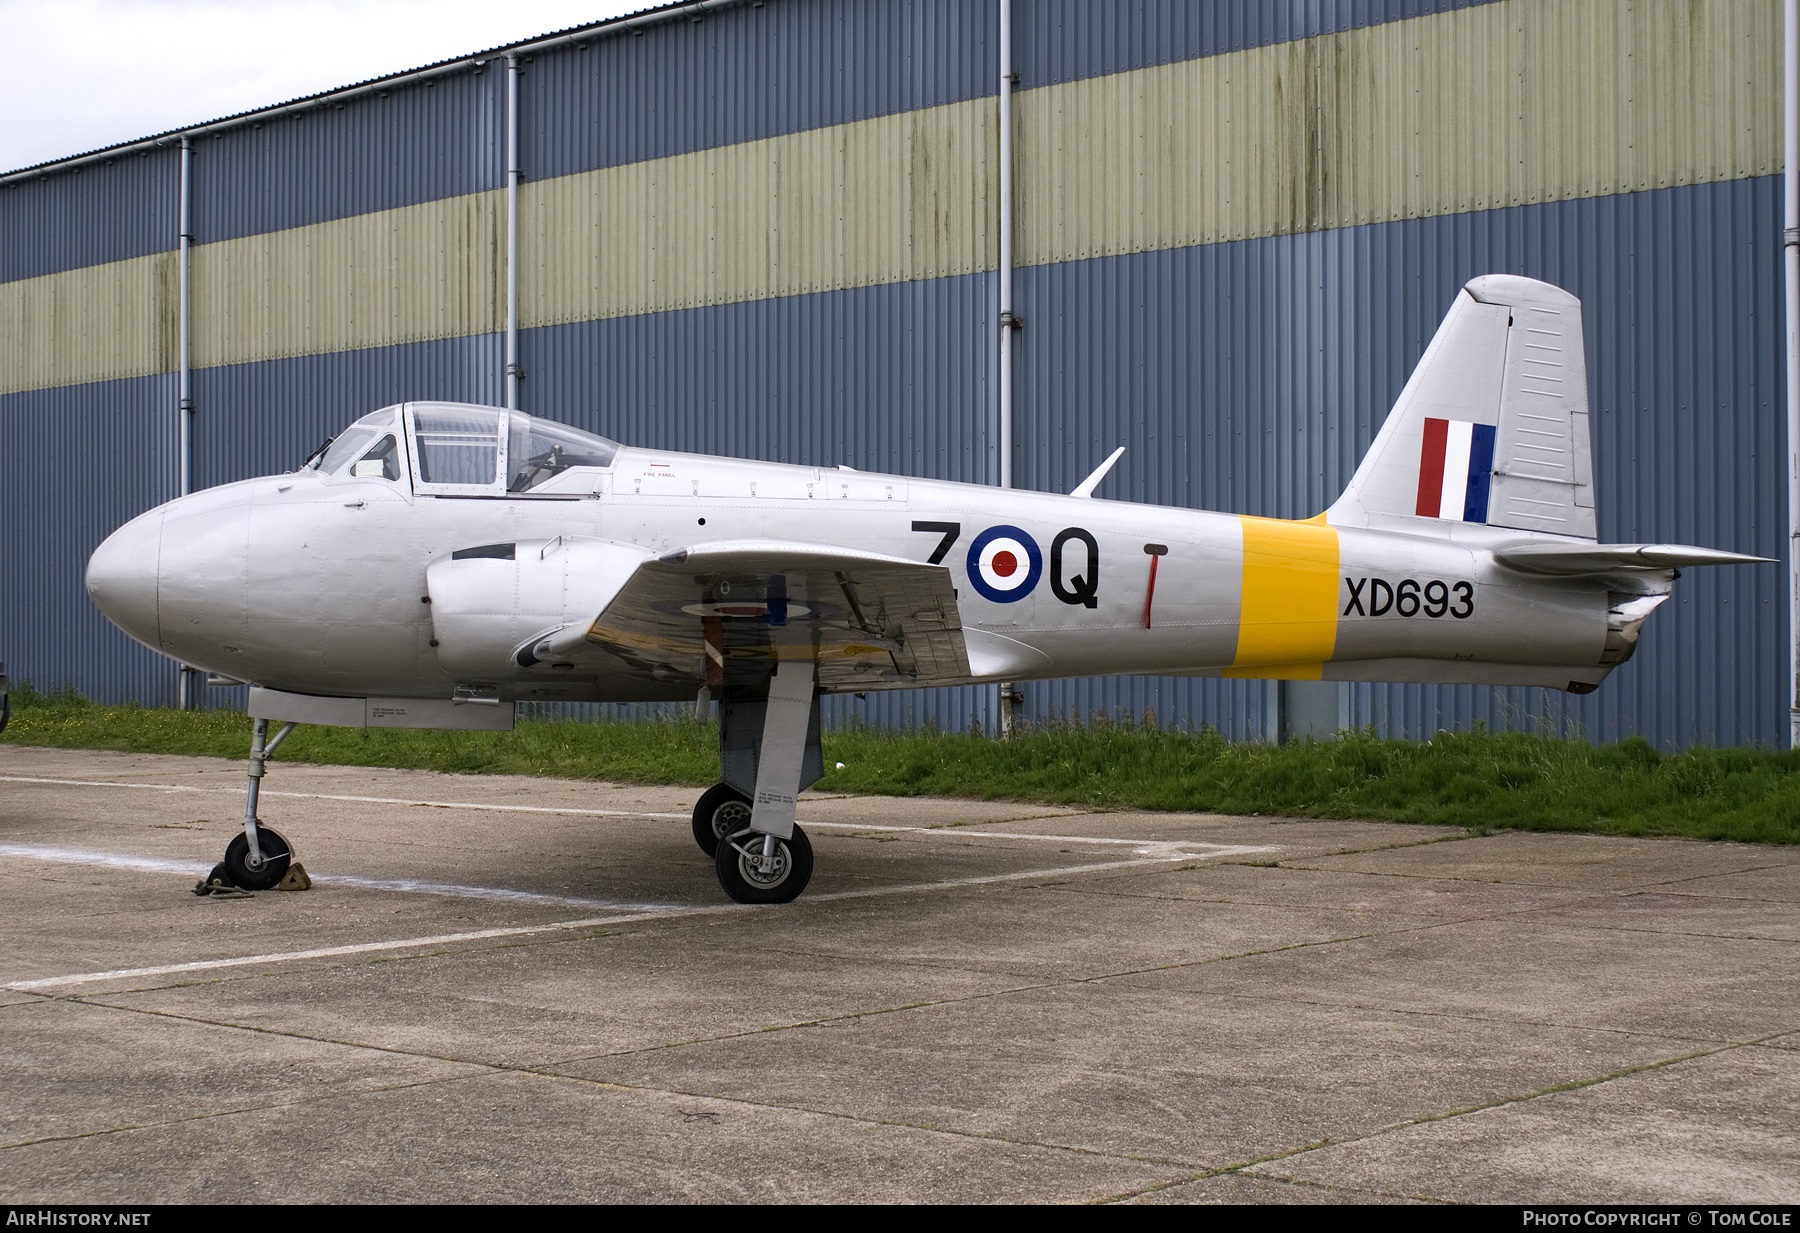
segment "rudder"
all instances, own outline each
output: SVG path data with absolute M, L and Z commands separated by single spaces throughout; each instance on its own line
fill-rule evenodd
M 1333 525 L 1367 525 L 1396 516 L 1418 521 L 1413 528 L 1465 522 L 1596 539 L 1584 350 L 1579 299 L 1553 285 L 1513 275 L 1484 275 L 1465 283 L 1346 489 L 1327 514 Z

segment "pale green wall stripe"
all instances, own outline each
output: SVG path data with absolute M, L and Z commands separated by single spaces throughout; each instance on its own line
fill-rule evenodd
M 0 393 L 116 379 L 171 371 L 178 366 L 177 342 L 178 268 L 173 253 L 161 253 L 0 284 Z
M 1763 175 L 1781 170 L 1780 9 L 1772 0 L 1514 0 L 1027 92 L 1019 98 L 1017 250 L 1024 264 L 1047 263 Z
M 1780 9 L 1775 0 L 1508 0 L 1453 12 L 1023 92 L 1018 99 L 1017 251 L 1021 265 L 1039 264 L 1770 174 L 1780 171 Z M 521 323 L 529 327 L 992 270 L 996 253 L 996 101 L 981 99 L 528 184 L 521 200 Z M 204 367 L 494 332 L 502 328 L 504 196 L 485 193 L 197 247 L 194 256 L 195 365 Z M 175 364 L 172 253 L 0 285 L 0 392 L 172 370 Z

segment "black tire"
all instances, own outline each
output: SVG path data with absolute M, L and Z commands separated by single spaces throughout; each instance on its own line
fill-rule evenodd
M 709 858 L 714 856 L 723 835 L 748 827 L 751 816 L 751 801 L 743 793 L 727 784 L 720 783 L 707 790 L 694 807 L 692 818 L 693 837 L 700 848 Z
M 254 871 L 248 867 L 248 839 L 241 831 L 232 839 L 226 850 L 223 867 L 232 884 L 242 889 L 256 891 L 274 889 L 288 872 L 292 857 L 290 845 L 279 833 L 268 827 L 258 825 L 259 848 L 264 858 L 262 865 Z
M 804 891 L 813 873 L 813 856 L 810 843 L 803 829 L 796 825 L 790 840 L 776 840 L 778 868 L 775 878 L 767 878 L 752 863 L 751 853 L 760 855 L 764 836 L 747 828 L 732 833 L 721 841 L 715 854 L 715 867 L 720 884 L 730 898 L 739 903 L 752 904 L 790 903 Z

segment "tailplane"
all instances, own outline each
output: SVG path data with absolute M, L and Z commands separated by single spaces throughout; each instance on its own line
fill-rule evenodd
M 1342 496 L 1327 513 L 1334 525 L 1392 525 L 1390 518 L 1418 519 L 1414 529 L 1423 530 L 1432 524 L 1474 523 L 1590 539 L 1597 537 L 1580 301 L 1551 284 L 1511 275 L 1484 275 L 1471 280 L 1463 287 Z

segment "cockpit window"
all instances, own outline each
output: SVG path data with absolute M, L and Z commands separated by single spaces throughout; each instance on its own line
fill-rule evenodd
M 324 452 L 317 462 L 317 470 L 322 474 L 331 474 L 343 467 L 351 460 L 360 456 L 378 436 L 378 429 L 358 423 L 353 425 L 338 436 Z
M 343 468 L 353 459 L 361 457 L 364 452 L 383 432 L 393 427 L 396 408 L 388 407 L 361 417 L 316 452 L 305 469 L 312 469 L 322 474 L 332 474 Z
M 610 467 L 619 448 L 615 442 L 559 423 L 533 418 L 514 411 L 511 415 L 508 445 L 509 475 L 507 489 L 512 492 L 527 491 L 544 483 L 572 467 Z
M 351 467 L 351 476 L 358 478 L 380 478 L 396 482 L 400 477 L 398 443 L 396 437 L 391 433 L 384 436 Z
M 427 484 L 479 486 L 494 484 L 497 475 L 499 412 L 482 408 L 437 406 L 423 404 L 414 411 L 419 479 Z

